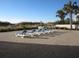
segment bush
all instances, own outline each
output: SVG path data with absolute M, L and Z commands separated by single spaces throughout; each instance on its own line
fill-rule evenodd
M 0 29 L 0 32 L 7 32 L 9 30 L 5 29 Z
M 10 28 L 0 29 L 0 32 L 5 32 L 14 31 L 25 30 L 23 29 L 27 30 L 36 29 L 39 27 L 30 27 L 28 28 L 18 28 L 14 29 Z
M 55 27 L 55 29 L 63 29 L 68 30 L 68 28 L 64 27 Z

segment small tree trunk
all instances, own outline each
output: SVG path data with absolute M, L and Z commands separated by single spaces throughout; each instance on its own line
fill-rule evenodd
M 70 12 L 70 28 L 72 31 L 72 12 Z
M 64 18 L 62 16 L 61 21 L 61 23 L 64 24 Z
M 62 21 L 64 25 L 64 18 L 62 18 Z

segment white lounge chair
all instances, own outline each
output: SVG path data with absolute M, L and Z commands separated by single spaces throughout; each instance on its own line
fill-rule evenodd
M 20 32 L 16 34 L 16 37 L 20 37 L 23 38 L 29 36 L 29 37 L 33 37 L 37 35 L 46 34 L 50 33 L 51 32 L 55 32 L 53 30 L 45 29 L 34 29 L 32 30 L 26 30 L 28 31 L 25 30 Z
M 16 34 L 16 37 L 20 37 L 23 38 L 27 36 L 33 37 L 34 36 L 32 31 L 28 32 L 29 31 L 23 31 L 21 32 Z

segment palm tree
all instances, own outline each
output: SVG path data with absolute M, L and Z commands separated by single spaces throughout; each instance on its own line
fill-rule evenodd
M 65 13 L 63 10 L 58 10 L 57 13 L 56 17 L 59 17 L 61 19 L 61 23 L 64 24 L 64 19 L 66 14 Z
M 63 9 L 64 9 L 65 12 L 70 15 L 70 26 L 72 30 L 72 15 L 73 13 L 77 14 L 78 8 L 78 7 L 76 2 L 72 3 L 72 1 L 69 1 L 69 3 L 65 4 Z

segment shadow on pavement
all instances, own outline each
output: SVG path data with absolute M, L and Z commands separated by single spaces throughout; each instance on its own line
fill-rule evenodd
M 6 42 L 1 42 L 0 40 L 0 57 L 3 58 L 66 58 L 64 57 L 69 58 L 75 58 L 79 57 L 79 46 L 71 46 L 57 45 L 50 45 L 36 44 L 31 44 L 25 43 L 27 44 L 22 43 L 18 43 Z

